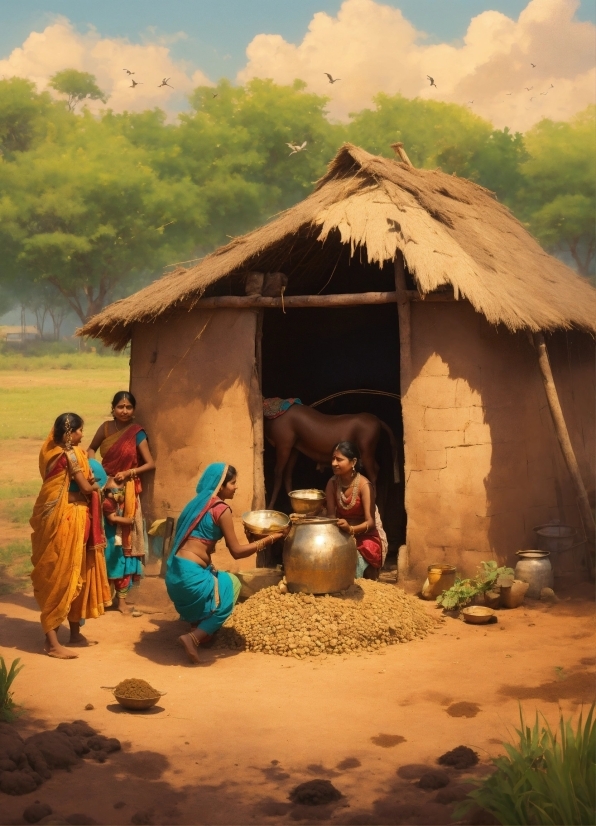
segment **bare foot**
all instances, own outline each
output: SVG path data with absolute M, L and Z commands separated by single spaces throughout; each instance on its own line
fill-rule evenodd
M 192 637 L 190 634 L 181 635 L 178 639 L 180 644 L 184 649 L 189 659 L 192 664 L 200 664 L 200 660 L 198 656 L 197 649 Z
M 115 597 L 113 605 L 113 609 L 125 615 L 130 614 L 130 608 L 127 604 L 125 598 Z
M 66 645 L 70 647 L 88 647 L 93 646 L 98 644 L 98 641 L 93 640 L 89 640 L 82 634 L 79 633 L 75 635 L 71 634 L 70 640 Z
M 60 645 L 50 645 L 47 641 L 44 646 L 44 650 L 47 655 L 54 658 L 67 660 L 74 659 L 78 658 L 78 655 L 67 650 L 64 646 Z

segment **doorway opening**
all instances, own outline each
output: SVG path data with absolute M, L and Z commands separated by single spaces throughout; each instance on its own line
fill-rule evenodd
M 368 412 L 375 415 L 391 428 L 397 443 L 400 480 L 394 483 L 392 450 L 388 436 L 383 432 L 376 451 L 380 469 L 377 485 L 377 502 L 389 544 L 387 563 L 394 564 L 399 546 L 405 542 L 406 524 L 404 497 L 403 423 L 400 400 L 389 396 L 344 392 L 365 389 L 396 395 L 400 393 L 398 320 L 395 304 L 333 308 L 311 308 L 264 311 L 262 353 L 262 385 L 264 397 L 299 397 L 304 404 L 311 405 L 332 394 L 345 393 L 316 407 L 320 412 L 331 415 Z M 300 453 L 293 475 L 293 488 L 324 488 L 332 474 L 329 466 L 319 471 L 313 461 Z M 275 460 L 275 449 L 265 441 L 265 485 L 268 492 L 272 491 Z M 274 505 L 289 513 L 290 502 L 283 489 Z

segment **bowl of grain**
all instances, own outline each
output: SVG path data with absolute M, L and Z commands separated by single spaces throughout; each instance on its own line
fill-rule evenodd
M 140 710 L 147 709 L 155 705 L 166 692 L 161 692 L 154 688 L 147 682 L 141 679 L 127 679 L 120 682 L 113 690 L 114 696 L 120 705 L 128 709 Z
M 491 621 L 495 614 L 493 610 L 487 607 L 478 605 L 473 605 L 463 609 L 462 614 L 464 621 L 471 624 L 485 624 Z
M 284 531 L 289 525 L 290 521 L 288 516 L 281 512 L 263 509 L 247 512 L 242 515 L 243 524 L 247 531 L 253 535 L 261 537 L 265 537 L 275 533 Z

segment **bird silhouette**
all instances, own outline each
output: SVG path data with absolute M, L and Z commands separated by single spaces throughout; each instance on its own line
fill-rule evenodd
M 306 151 L 307 140 L 306 142 L 305 140 L 301 145 L 299 145 L 292 143 L 290 143 L 292 142 L 285 144 L 293 150 L 289 153 L 291 155 L 302 151 Z
M 536 64 L 532 63 L 529 64 L 533 67 L 531 68 L 536 68 Z
M 139 85 L 143 85 L 143 83 L 138 82 L 133 79 L 135 78 L 131 78 L 131 87 L 128 88 L 134 88 Z
M 135 74 L 135 73 L 128 69 L 123 69 L 129 76 Z
M 551 89 L 555 87 L 554 86 L 551 82 L 550 87 Z
M 510 96 L 514 93 L 506 93 L 507 96 Z
M 167 82 L 171 79 L 169 77 L 167 78 L 163 78 L 162 81 L 157 88 L 161 88 L 162 87 L 167 86 L 170 88 L 174 88 Z
M 547 92 L 540 93 L 541 96 L 547 95 L 549 90 L 545 91 Z
M 474 100 L 470 100 L 469 102 L 468 100 L 468 104 L 473 104 L 474 102 Z
M 428 80 L 430 81 L 430 85 L 431 87 L 434 86 L 436 87 L 436 84 L 433 77 L 429 76 L 427 76 Z
M 211 96 L 214 98 L 218 97 L 218 93 L 215 93 Z
M 333 78 L 332 75 L 326 72 L 323 73 L 328 77 L 328 79 L 330 84 L 333 84 L 342 79 L 338 78 Z
M 534 96 L 533 95 L 530 99 L 530 102 L 534 100 Z
M 533 87 L 523 87 L 527 90 L 525 91 L 529 91 L 533 90 Z

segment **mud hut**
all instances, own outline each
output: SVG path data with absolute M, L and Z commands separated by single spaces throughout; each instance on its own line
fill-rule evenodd
M 271 458 L 263 441 L 262 396 L 299 396 L 307 405 L 342 392 L 319 407 L 324 413 L 371 411 L 389 423 L 404 449 L 402 483 L 384 491 L 384 515 L 393 548 L 406 545 L 410 572 L 421 578 L 430 562 L 450 562 L 471 573 L 483 558 L 514 563 L 516 550 L 535 546 L 534 526 L 558 519 L 577 528 L 578 542 L 590 528 L 586 491 L 593 487 L 595 447 L 594 408 L 594 334 L 596 330 L 596 289 L 544 250 L 491 192 L 471 182 L 441 172 L 413 168 L 399 145 L 400 158 L 390 160 L 344 144 L 309 197 L 254 231 L 237 238 L 188 269 L 177 269 L 139 292 L 107 307 L 80 331 L 120 350 L 131 342 L 131 384 L 156 457 L 157 472 L 143 495 L 149 517 L 176 516 L 191 494 L 202 467 L 222 458 L 238 466 L 241 485 L 234 505 L 235 515 L 264 504 Z M 297 469 L 297 484 L 322 486 L 324 481 L 306 459 Z M 263 290 L 253 273 L 284 274 L 265 277 Z M 577 575 L 578 556 L 568 566 Z

